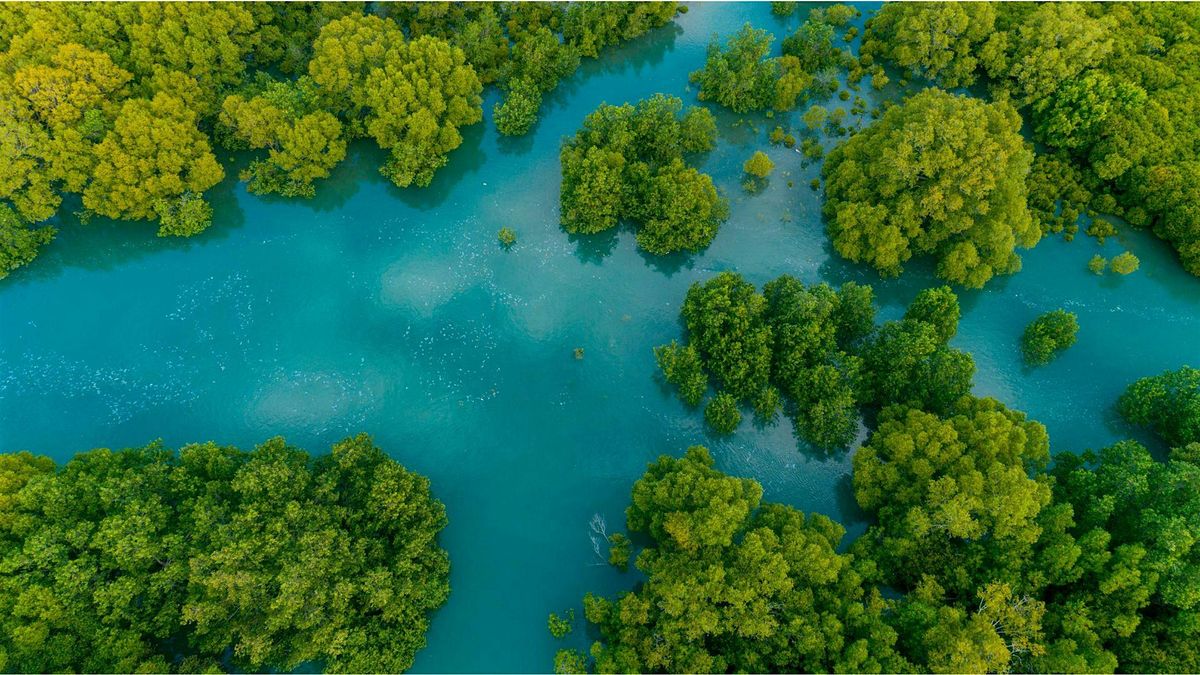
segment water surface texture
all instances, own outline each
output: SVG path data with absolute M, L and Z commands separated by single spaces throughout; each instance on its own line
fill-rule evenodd
M 895 318 L 918 290 L 935 282 L 928 269 L 914 265 L 902 279 L 887 281 L 833 257 L 822 228 L 819 195 L 807 186 L 820 170 L 795 151 L 767 145 L 766 134 L 778 122 L 717 111 L 722 141 L 701 163 L 731 201 L 732 216 L 706 253 L 660 259 L 638 252 L 631 231 L 574 239 L 558 228 L 559 145 L 600 102 L 621 103 L 665 92 L 696 103 L 686 75 L 702 65 L 709 36 L 731 34 L 747 20 L 784 38 L 806 12 L 782 21 L 762 4 L 694 5 L 678 22 L 587 63 L 547 99 L 540 124 L 525 139 L 500 139 L 489 122 L 466 129 L 464 143 L 428 189 L 398 190 L 377 173 L 379 152 L 358 145 L 311 202 L 256 198 L 230 178 L 214 192 L 216 225 L 188 242 L 158 239 L 150 225 L 118 223 L 64 224 L 59 237 L 34 264 L 0 283 L 0 451 L 29 450 L 63 460 L 92 447 L 127 447 L 162 437 L 171 446 L 208 439 L 248 448 L 274 434 L 317 453 L 345 435 L 367 430 L 394 458 L 429 477 L 451 520 L 441 539 L 452 556 L 452 598 L 434 617 L 417 671 L 536 671 L 549 669 L 555 649 L 589 642 L 581 620 L 567 641 L 553 641 L 546 629 L 546 613 L 576 607 L 587 590 L 611 593 L 634 582 L 597 559 L 588 534 L 594 513 L 619 531 L 631 484 L 655 456 L 708 444 L 722 470 L 762 481 L 767 498 L 830 514 L 856 533 L 864 528 L 849 489 L 850 453 L 823 455 L 798 445 L 787 422 L 760 430 L 747 420 L 733 437 L 718 439 L 656 377 L 652 347 L 680 336 L 677 310 L 690 283 L 735 268 L 758 285 L 785 272 L 809 282 L 872 282 L 886 318 Z M 1165 246 L 1145 233 L 1125 231 L 1102 247 L 1083 235 L 1071 243 L 1051 238 L 1024 255 L 1024 271 L 961 296 L 965 315 L 954 344 L 976 355 L 978 394 L 995 396 L 1048 425 L 1055 453 L 1097 447 L 1130 434 L 1112 413 L 1112 402 L 1129 380 L 1188 363 L 1200 366 L 1200 281 L 1185 274 Z M 1047 367 L 1029 371 L 1020 364 L 1018 336 L 1033 317 L 1060 306 L 1079 314 L 1079 343 Z M 741 189 L 741 163 L 756 149 L 766 149 L 778 166 L 765 192 L 748 197 Z M 1112 256 L 1127 247 L 1143 261 L 1130 277 L 1096 277 L 1085 269 L 1094 252 Z M 500 226 L 513 227 L 520 241 L 506 253 L 495 240 Z

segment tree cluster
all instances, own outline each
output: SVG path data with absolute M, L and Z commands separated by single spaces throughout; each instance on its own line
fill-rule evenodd
M 894 650 L 897 634 L 884 620 L 888 605 L 878 590 L 864 588 L 864 562 L 837 551 L 844 529 L 823 515 L 806 515 L 788 506 L 762 502 L 762 487 L 755 481 L 728 476 L 715 469 L 707 449 L 695 445 L 682 458 L 660 457 L 635 484 L 626 517 L 629 530 L 647 541 L 637 557 L 636 566 L 648 578 L 639 588 L 612 600 L 588 594 L 584 603 L 586 619 L 597 626 L 603 639 L 590 650 L 597 672 L 899 672 L 910 668 Z
M 1200 8 L 1187 4 L 1147 3 L 1119 4 L 1047 3 L 1036 5 L 937 2 L 931 3 L 888 3 L 868 24 L 862 54 L 882 57 L 948 88 L 984 83 L 996 99 L 1010 100 L 1018 107 L 1051 160 L 1038 184 L 1045 191 L 1047 204 L 1061 200 L 1072 207 L 1061 217 L 1051 207 L 1038 213 L 1044 231 L 1057 231 L 1068 214 L 1072 224 L 1080 205 L 1121 216 L 1136 227 L 1148 227 L 1174 247 L 1187 271 L 1200 275 L 1200 191 L 1200 127 L 1192 105 L 1200 89 Z
M 1169 446 L 1180 447 L 1200 442 L 1200 370 L 1185 366 L 1179 369 L 1140 379 L 1130 385 L 1118 401 L 1118 410 L 1125 419 L 1132 424 L 1148 426 Z
M 710 42 L 704 67 L 690 74 L 690 80 L 699 86 L 698 98 L 703 101 L 713 101 L 738 113 L 767 110 L 786 111 L 795 108 L 812 91 L 828 88 L 829 82 L 836 90 L 836 81 L 831 74 L 835 68 L 848 65 L 852 58 L 847 51 L 837 49 L 833 44 L 834 27 L 828 23 L 809 20 L 794 34 L 783 41 L 781 56 L 769 57 L 773 36 L 763 29 L 755 29 L 748 23 L 723 43 L 715 36 Z
M 761 292 L 735 272 L 726 272 L 690 288 L 680 313 L 688 333 L 685 344 L 673 343 L 656 348 L 656 358 L 666 380 L 677 387 L 680 397 L 691 406 L 701 403 L 711 381 L 716 392 L 704 414 L 716 431 L 731 432 L 739 419 L 723 411 L 741 404 L 751 406 L 760 422 L 773 422 L 781 407 L 793 421 L 798 436 L 819 448 L 845 448 L 857 435 L 863 407 L 903 403 L 941 411 L 968 392 L 975 365 L 969 355 L 949 347 L 948 342 L 956 331 L 960 312 L 956 296 L 947 287 L 928 289 L 918 294 L 902 319 L 875 326 L 871 288 L 849 282 L 836 291 L 824 283 L 808 287 L 788 274 L 766 284 Z
M 409 667 L 425 640 L 429 612 L 443 604 L 449 594 L 449 558 L 435 539 L 447 522 L 443 505 L 430 495 L 429 482 L 386 456 L 365 434 L 335 443 L 330 454 L 315 458 L 275 437 L 250 452 L 211 443 L 188 446 L 176 453 L 156 444 L 114 452 L 105 449 L 82 453 L 60 468 L 47 458 L 24 453 L 0 454 L 0 669 L 9 672 L 199 672 L 287 670 L 315 660 L 332 672 L 399 672 Z
M 853 485 L 857 501 L 875 523 L 844 554 L 837 551 L 843 528 L 822 515 L 804 515 L 786 505 L 764 503 L 759 483 L 724 475 L 704 448 L 692 447 L 683 458 L 660 457 L 634 485 L 626 525 L 641 546 L 635 563 L 647 580 L 611 599 L 587 595 L 584 614 L 601 634 L 590 650 L 592 669 L 606 672 L 1195 672 L 1196 652 L 1200 546 L 1193 534 L 1200 525 L 1200 443 L 1175 449 L 1164 463 L 1132 440 L 1094 452 L 1060 454 L 1048 471 L 1049 443 L 1044 427 L 994 400 L 965 396 L 950 410 L 937 414 L 909 406 L 889 406 L 854 460 Z M 586 655 L 564 649 L 559 658 L 578 669 L 589 664 Z
M 493 3 L 446 2 L 400 3 L 384 7 L 412 35 L 430 35 L 446 40 L 462 49 L 484 84 L 495 82 L 505 92 L 504 99 L 493 107 L 493 119 L 500 133 L 513 136 L 525 135 L 537 121 L 543 96 L 555 88 L 558 82 L 574 73 L 583 58 L 596 58 L 603 49 L 635 38 L 670 22 L 678 11 L 678 3 L 659 0 L 655 2 Z
M 1075 343 L 1078 330 L 1078 322 L 1075 314 L 1059 309 L 1042 314 L 1029 324 L 1022 335 L 1021 348 L 1025 362 L 1030 365 L 1043 365 L 1049 362 L 1061 352 Z
M 240 175 L 252 192 L 311 198 L 315 187 L 344 158 L 348 141 L 368 137 L 390 154 L 381 171 L 398 186 L 427 186 L 462 140 L 460 129 L 482 120 L 482 85 L 495 82 L 509 93 L 494 115 L 503 134 L 525 133 L 535 120 L 542 95 L 575 70 L 580 59 L 672 20 L 677 3 L 396 3 L 368 9 L 364 3 L 146 3 L 130 4 L 5 4 L 0 14 L 0 118 L 8 132 L 0 143 L 0 208 L 0 276 L 30 261 L 56 231 L 43 223 L 54 217 L 66 194 L 82 196 L 82 215 L 157 222 L 160 236 L 191 236 L 210 226 L 213 212 L 204 195 L 226 176 L 214 149 L 254 151 L 255 157 Z
M 1032 247 L 1042 235 L 1027 206 L 1026 178 L 1032 161 L 1032 150 L 1020 134 L 1021 118 L 1008 103 L 990 103 L 929 88 L 888 109 L 882 118 L 830 151 L 823 168 L 827 228 L 836 252 L 849 260 L 868 263 L 884 276 L 899 276 L 905 263 L 915 255 L 933 255 L 940 278 L 971 288 L 979 288 L 996 275 L 1010 274 L 1021 267 L 1016 247 Z
M 657 256 L 679 251 L 697 251 L 709 245 L 728 212 L 727 201 L 718 195 L 710 177 L 685 163 L 685 154 L 706 152 L 716 144 L 716 126 L 712 114 L 705 108 L 690 107 L 684 115 L 680 99 L 659 94 L 638 103 L 618 106 L 603 104 L 586 118 L 577 134 L 565 143 L 560 154 L 562 167 L 561 216 L 562 226 L 571 234 L 592 234 L 611 229 L 623 220 L 638 223 L 637 243 L 643 249 Z

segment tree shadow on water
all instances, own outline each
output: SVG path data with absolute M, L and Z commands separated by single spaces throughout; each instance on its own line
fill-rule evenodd
M 520 156 L 528 154 L 533 148 L 536 133 L 541 123 L 541 115 L 539 115 L 539 119 L 527 133 L 521 136 L 508 136 L 497 133 L 497 146 L 501 153 L 505 155 Z M 490 117 L 488 122 L 491 122 Z
M 613 253 L 619 240 L 620 228 L 615 227 L 596 234 L 577 234 L 567 233 L 568 240 L 576 246 L 575 255 L 581 262 L 587 264 L 602 265 L 605 259 Z
M 658 255 L 650 253 L 639 248 L 638 253 L 642 258 L 646 266 L 651 268 L 669 278 L 682 270 L 689 270 L 694 267 L 696 257 L 701 254 L 686 252 L 679 252 L 666 255 Z
M 1 285 L 15 285 L 40 282 L 56 278 L 65 271 L 72 268 L 90 271 L 111 271 L 131 262 L 168 251 L 181 251 L 222 240 L 245 224 L 245 216 L 238 202 L 236 191 L 242 188 L 234 172 L 228 172 L 224 180 L 205 194 L 213 209 L 212 224 L 202 232 L 191 237 L 157 236 L 158 224 L 147 221 L 130 221 L 93 217 L 83 223 L 77 214 L 83 209 L 79 195 L 66 195 L 58 213 L 50 222 L 58 231 L 53 241 L 42 249 L 33 262 L 14 271 Z
M 572 97 L 594 77 L 621 74 L 627 72 L 640 75 L 644 70 L 653 68 L 663 61 L 667 53 L 674 50 L 676 38 L 684 32 L 677 24 L 671 22 L 623 44 L 602 50 L 597 58 L 584 57 L 573 75 L 559 82 L 558 86 L 544 96 L 541 115 L 566 107 Z M 614 106 L 633 101 L 607 101 Z

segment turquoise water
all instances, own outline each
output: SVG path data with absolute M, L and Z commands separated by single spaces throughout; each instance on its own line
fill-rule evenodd
M 548 99 L 541 122 L 528 138 L 500 139 L 492 128 L 477 124 L 428 190 L 398 190 L 378 174 L 379 154 L 358 146 L 311 203 L 257 198 L 229 179 L 214 194 L 216 226 L 190 241 L 160 240 L 146 224 L 68 224 L 38 262 L 0 283 L 0 451 L 26 449 L 62 460 L 89 448 L 212 440 L 248 447 L 276 433 L 313 452 L 362 429 L 402 463 L 429 476 L 451 519 L 441 539 L 452 556 L 452 597 L 435 617 L 417 671 L 534 671 L 547 669 L 558 646 L 546 630 L 546 613 L 576 607 L 587 590 L 611 593 L 633 582 L 597 560 L 588 535 L 594 513 L 621 530 L 630 486 L 654 457 L 700 443 L 710 446 L 721 469 L 762 481 L 768 498 L 833 515 L 857 533 L 864 527 L 849 490 L 850 454 L 823 455 L 798 446 L 787 423 L 760 430 L 747 423 L 730 439 L 717 439 L 656 378 L 651 347 L 680 336 L 677 309 L 690 283 L 733 268 L 758 284 L 787 272 L 808 282 L 858 280 L 874 284 L 886 319 L 896 316 L 920 288 L 935 283 L 928 269 L 913 267 L 902 280 L 880 282 L 873 273 L 832 258 L 821 226 L 819 196 L 807 186 L 819 170 L 793 151 L 767 146 L 768 120 L 733 126 L 737 118 L 718 111 L 722 143 L 702 164 L 731 199 L 732 217 L 704 254 L 657 259 L 637 252 L 632 231 L 573 240 L 558 228 L 559 145 L 600 102 L 634 101 L 661 91 L 695 102 L 686 74 L 701 65 L 709 35 L 733 33 L 745 20 L 785 36 L 801 19 L 777 20 L 765 4 L 695 5 L 677 22 L 586 65 Z M 1200 280 L 1184 274 L 1166 246 L 1144 233 L 1125 232 L 1102 248 L 1082 235 L 1073 244 L 1050 238 L 1026 254 L 1023 272 L 961 296 L 965 314 L 954 344 L 976 355 L 977 393 L 995 396 L 1047 424 L 1055 451 L 1080 451 L 1130 434 L 1110 410 L 1113 399 L 1131 379 L 1188 363 L 1200 366 Z M 1018 335 L 1035 315 L 1061 306 L 1079 314 L 1079 343 L 1051 365 L 1031 371 L 1019 364 Z M 765 149 L 778 165 L 768 189 L 751 197 L 742 192 L 740 165 L 756 149 Z M 1126 247 L 1139 256 L 1143 268 L 1128 278 L 1096 277 L 1084 268 L 1093 253 L 1116 254 Z M 507 224 L 520 241 L 505 253 L 494 237 Z M 565 643 L 583 647 L 589 638 L 579 627 Z

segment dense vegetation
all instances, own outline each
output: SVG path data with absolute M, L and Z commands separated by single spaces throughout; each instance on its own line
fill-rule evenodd
M 659 94 L 634 106 L 628 103 L 618 106 L 603 104 L 585 119 L 582 128 L 564 144 L 560 154 L 562 168 L 561 217 L 564 228 L 572 234 L 592 234 L 611 229 L 623 220 L 638 223 L 637 243 L 643 249 L 656 255 L 699 250 L 710 244 L 728 211 L 727 201 L 718 195 L 711 178 L 685 163 L 685 154 L 707 152 L 716 142 L 716 126 L 712 114 L 706 108 L 692 107 L 683 115 L 680 99 Z
M 1170 446 L 1183 446 L 1200 442 L 1200 370 L 1185 366 L 1180 369 L 1140 379 L 1130 385 L 1118 401 L 1118 409 L 1123 417 L 1133 424 L 1150 426 L 1159 437 Z
M 275 437 L 251 452 L 211 444 L 190 445 L 175 453 L 158 443 L 122 451 L 98 450 L 80 454 L 60 468 L 48 459 L 26 453 L 0 454 L 0 669 L 9 672 L 142 672 L 246 670 L 290 670 L 309 660 L 337 672 L 398 672 L 407 668 L 424 643 L 428 612 L 444 604 L 449 592 L 447 555 L 435 541 L 446 520 L 443 505 L 431 496 L 428 481 L 390 459 L 362 434 L 335 444 L 331 453 L 315 459 Z
M 1075 314 L 1059 309 L 1041 315 L 1027 326 L 1022 336 L 1021 345 L 1024 361 L 1030 365 L 1043 365 L 1049 362 L 1061 352 L 1075 343 L 1078 330 L 1078 322 Z
M 845 258 L 868 263 L 885 276 L 898 276 L 909 258 L 923 253 L 936 257 L 939 277 L 972 288 L 981 287 L 995 275 L 1013 273 L 1021 267 L 1015 247 L 1032 247 L 1041 234 L 1028 209 L 1026 180 L 1033 152 L 1020 135 L 1021 119 L 1011 106 L 928 89 L 889 109 L 881 119 L 832 150 L 825 161 L 826 201 L 824 209 L 834 249 Z
M 805 287 L 788 276 L 768 283 L 761 295 L 734 273 L 692 287 L 682 309 L 690 342 L 658 348 L 659 363 L 687 400 L 699 403 L 711 377 L 726 398 L 753 399 L 816 353 L 844 364 L 860 358 L 863 384 L 852 394 L 806 386 L 807 400 L 784 388 L 796 411 L 845 409 L 846 402 L 881 406 L 853 460 L 853 495 L 872 525 L 844 554 L 838 552 L 843 529 L 825 517 L 762 501 L 761 485 L 721 474 L 704 448 L 691 448 L 681 460 L 662 456 L 635 485 L 626 515 L 630 539 L 641 546 L 634 563 L 647 580 L 614 599 L 586 596 L 585 615 L 601 634 L 590 650 L 590 666 L 599 672 L 905 672 L 1193 672 L 1200 664 L 1192 646 L 1200 637 L 1200 539 L 1200 374 L 1188 368 L 1139 381 L 1120 399 L 1120 410 L 1133 422 L 1151 425 L 1173 449 L 1165 463 L 1131 440 L 1094 452 L 1058 454 L 1050 470 L 1050 442 L 1044 426 L 995 400 L 971 396 L 971 357 L 944 346 L 956 329 L 960 307 L 949 289 L 927 289 L 915 299 L 902 319 L 874 328 L 869 287 Z M 563 650 L 557 662 L 576 668 L 589 664 L 587 654 Z M 926 355 L 941 350 L 941 363 Z
M 1012 101 L 1046 150 L 1034 161 L 1036 213 L 1044 231 L 1074 230 L 1074 220 L 1084 207 L 1121 216 L 1134 227 L 1148 227 L 1174 247 L 1187 271 L 1200 275 L 1200 187 L 1200 125 L 1193 106 L 1200 89 L 1200 7 L 1186 3 L 1029 3 L 889 3 L 869 21 L 861 52 L 864 59 L 883 58 L 947 88 L 984 83 L 996 101 Z
M 636 566 L 648 577 L 645 584 L 613 601 L 590 595 L 585 600 L 585 617 L 598 626 L 603 638 L 591 651 L 598 672 L 871 672 L 904 670 L 905 663 L 893 650 L 897 635 L 881 616 L 888 606 L 876 589 L 865 589 L 857 558 L 836 552 L 844 529 L 822 515 L 807 516 L 789 506 L 762 502 L 762 487 L 755 481 L 730 477 L 716 470 L 706 448 L 695 446 L 679 459 L 662 456 L 635 485 L 627 517 L 628 528 L 649 541 L 637 557 Z
M 462 141 L 460 129 L 482 120 L 482 85 L 494 82 L 508 93 L 493 115 L 502 134 L 525 134 L 535 122 L 542 95 L 576 69 L 580 59 L 671 21 L 678 6 L 673 2 L 627 3 L 390 3 L 368 8 L 364 3 L 146 3 L 5 3 L 0 14 L 0 115 L 7 131 L 0 148 L 0 278 L 33 259 L 56 232 L 49 222 L 69 195 L 79 195 L 81 215 L 156 222 L 160 236 L 192 236 L 210 226 L 213 211 L 204 194 L 226 177 L 216 150 L 253 150 L 254 158 L 240 176 L 252 192 L 311 198 L 316 186 L 345 156 L 348 141 L 367 137 L 389 153 L 381 172 L 398 186 L 427 186 Z
M 413 36 L 430 35 L 460 46 L 483 84 L 496 83 L 505 93 L 504 99 L 493 108 L 493 118 L 500 133 L 512 136 L 524 135 L 536 123 L 543 96 L 554 89 L 559 81 L 573 74 L 583 58 L 595 58 L 606 48 L 634 38 L 670 22 L 678 10 L 677 2 L 487 3 L 483 2 L 428 2 L 384 4 L 382 10 L 391 16 Z
M 843 449 L 866 434 L 853 459 L 852 494 L 871 526 L 846 549 L 841 526 L 824 516 L 765 501 L 758 482 L 725 475 L 702 446 L 657 460 L 633 486 L 624 533 L 609 535 L 611 564 L 624 571 L 631 560 L 645 580 L 614 599 L 588 595 L 583 609 L 599 636 L 589 654 L 560 651 L 555 670 L 615 672 L 1011 672 L 1199 671 L 1200 657 L 1200 371 L 1186 367 L 1133 382 L 1116 405 L 1127 422 L 1149 427 L 1170 450 L 1161 461 L 1135 441 L 1053 458 L 1045 427 L 996 400 L 973 396 L 973 357 L 950 346 L 961 311 L 950 287 L 923 289 L 898 319 L 879 324 L 869 285 L 807 285 L 786 274 L 758 288 L 733 271 L 691 286 L 680 310 L 686 335 L 654 351 L 663 376 L 717 433 L 735 433 L 746 410 L 765 425 L 786 414 L 800 439 L 824 450 Z M 66 202 L 88 216 L 157 222 L 160 235 L 193 236 L 212 223 L 206 192 L 225 178 L 219 150 L 253 154 L 240 176 L 251 192 L 310 198 L 358 138 L 388 152 L 382 173 L 398 186 L 428 186 L 482 114 L 483 87 L 493 83 L 505 93 L 492 112 L 500 134 L 523 135 L 535 126 L 543 98 L 585 58 L 672 21 L 677 3 L 441 4 L 6 5 L 0 8 L 0 114 L 7 132 L 0 144 L 0 278 L 30 261 L 55 234 L 48 222 Z M 358 435 L 317 459 L 274 438 L 251 452 L 211 444 L 84 452 L 63 467 L 26 453 L 0 455 L 0 670 L 113 672 L 289 670 L 311 661 L 330 671 L 397 672 L 411 666 L 433 611 L 448 597 L 448 556 L 436 543 L 447 517 L 427 484 Z M 871 19 L 858 62 L 833 42 L 856 11 L 842 4 L 814 12 L 772 57 L 770 34 L 750 27 L 710 44 L 704 67 L 691 74 L 700 98 L 739 112 L 787 111 L 838 86 L 833 70 L 848 66 L 861 76 L 878 58 L 945 88 L 986 87 L 990 102 L 931 87 L 879 112 L 878 120 L 831 151 L 824 166 L 827 229 L 838 254 L 894 277 L 915 257 L 931 256 L 942 279 L 974 289 L 1021 267 L 1016 250 L 1073 225 L 1085 210 L 1111 212 L 1169 241 L 1188 270 L 1200 276 L 1200 142 L 1195 105 L 1200 66 L 1200 10 L 1183 5 L 896 3 Z M 715 147 L 716 124 L 710 111 L 661 94 L 634 104 L 600 106 L 562 147 L 561 224 L 571 234 L 590 234 L 632 223 L 641 249 L 656 255 L 704 249 L 728 215 L 727 201 L 689 160 Z M 1030 323 L 1020 344 L 1027 363 L 1043 365 L 1076 341 L 1076 317 L 1059 309 Z M 810 130 L 844 132 L 845 111 L 812 106 L 802 119 Z M 755 190 L 775 167 L 761 150 L 742 165 Z M 1140 262 L 1128 251 L 1110 261 L 1114 273 L 1131 274 Z M 547 621 L 555 638 L 571 633 L 574 611 Z M 815 160 L 824 150 L 808 137 L 800 149 Z M 503 226 L 496 241 L 512 248 L 517 233 Z M 1100 223 L 1089 233 L 1101 240 L 1116 230 Z M 1088 267 L 1100 274 L 1110 263 L 1097 255 Z M 771 141 L 794 147 L 781 125 Z M 1024 121 L 1042 152 L 1020 136 Z
M 832 449 L 845 447 L 856 437 L 863 407 L 905 402 L 941 410 L 968 391 L 975 367 L 970 356 L 947 345 L 957 329 L 960 307 L 949 287 L 927 289 L 918 294 L 902 319 L 876 327 L 871 288 L 849 282 L 836 291 L 824 283 L 809 287 L 787 274 L 765 285 L 761 294 L 737 273 L 726 272 L 690 288 L 680 313 L 687 331 L 686 343 L 673 342 L 655 349 L 657 360 L 666 380 L 677 387 L 681 398 L 690 405 L 699 405 L 711 381 L 717 392 L 704 415 L 718 431 L 730 432 L 738 425 L 732 414 L 716 414 L 739 403 L 751 406 L 760 422 L 773 422 L 781 406 L 793 421 L 798 436 L 817 447 Z
M 704 67 L 690 74 L 690 80 L 699 86 L 698 98 L 703 101 L 713 101 L 736 112 L 791 110 L 812 95 L 825 95 L 837 90 L 835 71 L 839 68 L 849 66 L 854 60 L 848 51 L 834 47 L 835 28 L 844 26 L 856 10 L 845 5 L 834 5 L 825 11 L 813 9 L 808 19 L 796 32 L 782 41 L 782 56 L 768 57 L 774 37 L 766 31 L 747 24 L 723 43 L 715 36 L 710 42 Z
M 1199 664 L 1195 651 L 1199 550 L 1193 535 L 1200 521 L 1200 445 L 1175 450 L 1167 462 L 1155 461 L 1142 446 L 1128 440 L 1094 453 L 1059 455 L 1053 471 L 1045 472 L 1049 445 L 1043 426 L 993 400 L 965 397 L 945 416 L 899 405 L 885 409 L 873 434 L 854 459 L 855 498 L 876 523 L 845 553 L 837 553 L 843 529 L 821 514 L 805 515 L 788 506 L 762 502 L 762 488 L 754 481 L 730 477 L 716 470 L 705 448 L 693 447 L 680 459 L 661 456 L 634 485 L 626 525 L 644 545 L 635 560 L 647 581 L 613 599 L 587 595 L 584 614 L 601 632 L 590 652 L 596 672 L 1114 672 L 1193 672 Z M 558 660 L 578 668 L 586 663 L 586 655 L 564 650 Z

